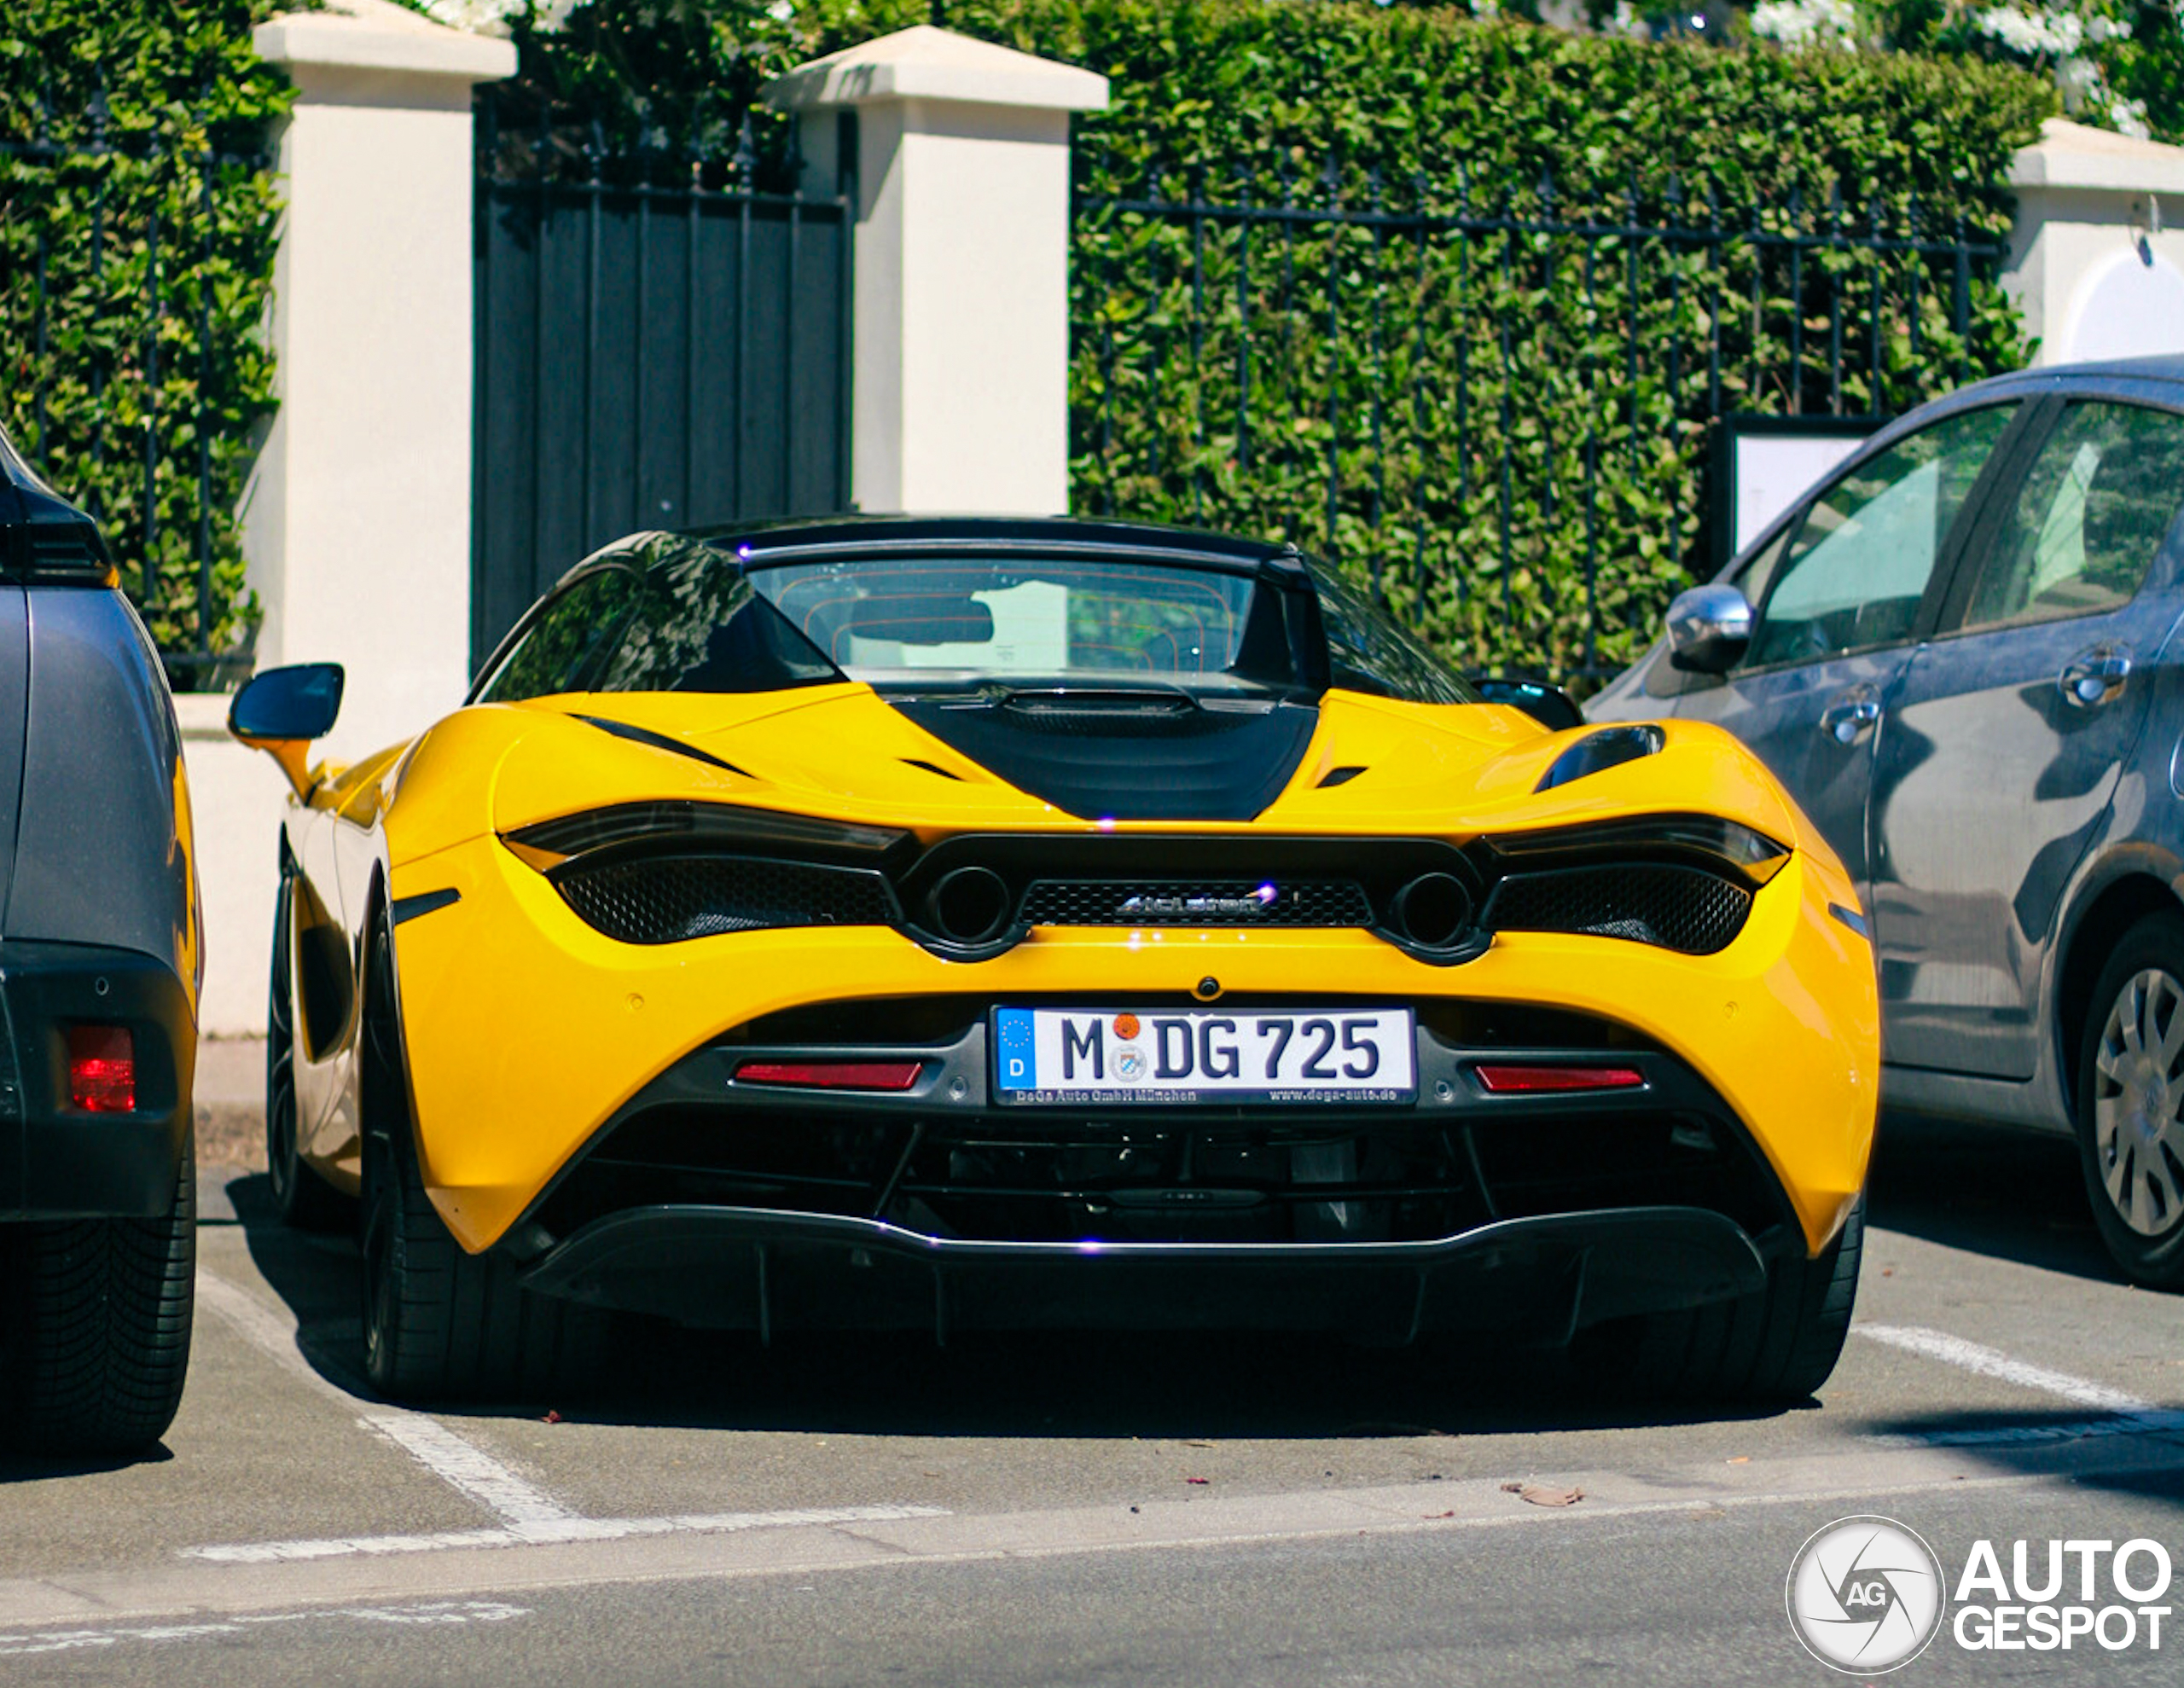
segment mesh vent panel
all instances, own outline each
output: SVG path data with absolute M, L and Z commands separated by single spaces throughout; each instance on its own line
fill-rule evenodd
M 888 925 L 895 915 L 885 884 L 874 873 L 752 858 L 712 856 L 652 858 L 615 863 L 555 875 L 553 884 L 578 915 L 595 928 L 622 943 L 659 944 L 747 930 L 800 926 Z
M 1670 865 L 1640 863 L 1509 876 L 1502 882 L 1487 908 L 1487 924 L 1494 929 L 1588 934 L 1623 938 L 1694 954 L 1711 954 L 1727 946 L 1742 928 L 1751 902 L 1750 891 L 1705 870 Z

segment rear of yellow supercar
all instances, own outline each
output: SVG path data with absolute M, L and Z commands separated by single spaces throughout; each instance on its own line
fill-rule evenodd
M 539 1308 L 631 1308 L 707 1326 L 1303 1325 L 1393 1338 L 1520 1327 L 1715 1394 L 1800 1395 L 1832 1366 L 1855 1285 L 1879 1044 L 1872 957 L 1854 890 L 1826 844 L 1749 753 L 1696 723 L 1551 731 L 1472 699 L 1330 571 L 1292 552 L 1210 536 L 1083 523 L 847 522 L 729 536 L 643 536 L 592 559 L 521 624 L 472 700 L 407 747 L 313 783 L 289 827 L 291 895 L 340 908 L 346 992 L 298 983 L 299 1070 L 340 1072 L 299 1122 L 295 1153 L 366 1204 L 368 1271 L 445 1247 L 450 1267 L 497 1285 L 477 1303 L 544 1327 Z M 402 1323 L 423 1279 L 385 1283 L 375 1377 L 401 1392 L 488 1386 L 472 1351 L 495 1349 L 446 1309 Z M 313 859 L 364 864 L 329 889 L 309 884 Z

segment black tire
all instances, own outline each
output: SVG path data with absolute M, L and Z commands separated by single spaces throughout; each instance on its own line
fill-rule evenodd
M 375 938 L 367 988 L 371 994 L 366 1026 L 362 1308 L 365 1372 L 373 1387 L 392 1400 L 423 1402 L 578 1391 L 597 1378 L 604 1361 L 610 1326 L 605 1312 L 530 1293 L 520 1287 L 511 1263 L 497 1254 L 468 1255 L 449 1232 L 426 1194 L 418 1168 L 392 999 L 388 942 L 383 929 Z
M 60 1454 L 128 1453 L 157 1442 L 172 1424 L 183 1394 L 192 1335 L 195 1228 L 195 1143 L 186 1137 L 170 1212 L 161 1218 L 33 1221 L 0 1227 L 0 1441 L 24 1451 Z
M 1862 1193 L 1834 1241 L 1815 1259 L 1797 1256 L 1772 1263 L 1765 1289 L 1734 1301 L 1613 1321 L 1581 1333 L 1576 1355 L 1586 1370 L 1614 1392 L 1643 1398 L 1763 1404 L 1795 1402 L 1813 1396 L 1832 1374 L 1845 1342 L 1854 1308 L 1862 1255 L 1865 1198 Z
M 269 1182 L 275 1209 L 283 1223 L 302 1231 L 328 1232 L 351 1229 L 355 1223 L 355 1204 L 322 1178 L 299 1154 L 299 1122 L 293 1071 L 295 1029 L 292 948 L 293 869 L 283 848 L 270 968 L 264 1112 Z
M 2184 1047 L 2164 1064 L 2158 1048 L 2137 1072 L 2126 1048 L 2110 1036 L 2111 1022 L 2124 1012 L 2164 1034 L 2184 1011 L 2184 915 L 2166 912 L 2141 919 L 2124 933 L 2095 983 L 2081 1036 L 2075 1113 L 2082 1169 L 2093 1215 L 2111 1257 L 2129 1279 L 2148 1288 L 2184 1290 L 2184 1128 L 2176 1117 L 2184 1099 Z M 2166 988 L 2145 986 L 2149 977 L 2166 981 Z

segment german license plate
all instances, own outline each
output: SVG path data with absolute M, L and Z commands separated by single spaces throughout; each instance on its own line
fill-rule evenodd
M 1410 1101 L 1415 1093 L 1414 1016 L 1409 1009 L 1141 1012 L 1125 1009 L 1003 1008 L 993 1013 L 996 1096 L 1002 1104 L 1388 1103 Z

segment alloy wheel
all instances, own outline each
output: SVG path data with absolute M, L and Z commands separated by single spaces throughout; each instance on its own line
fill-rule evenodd
M 2094 1129 L 2096 1169 L 2115 1212 L 2135 1233 L 2153 1238 L 2174 1229 L 2184 1214 L 2184 1079 L 2177 1071 L 2184 1061 L 2184 985 L 2162 968 L 2140 970 L 2124 983 L 2109 1012 L 2094 1057 Z

